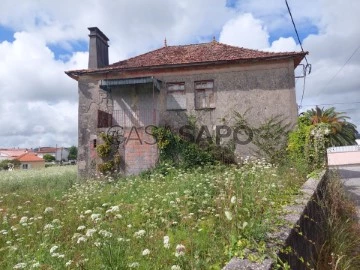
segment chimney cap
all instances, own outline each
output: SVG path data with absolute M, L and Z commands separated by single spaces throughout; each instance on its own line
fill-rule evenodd
M 97 27 L 88 27 L 88 30 L 90 30 L 90 35 L 88 36 L 97 35 L 99 36 L 106 41 L 109 41 L 108 37 Z

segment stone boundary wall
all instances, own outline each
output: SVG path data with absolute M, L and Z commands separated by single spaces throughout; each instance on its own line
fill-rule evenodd
M 325 238 L 322 225 L 325 220 L 326 215 L 324 211 L 321 207 L 318 202 L 322 199 L 327 177 L 327 172 L 323 171 L 318 178 L 309 178 L 303 185 L 298 196 L 293 205 L 286 207 L 289 212 L 284 218 L 290 225 L 281 229 L 275 236 L 279 240 L 284 243 L 282 249 L 277 253 L 278 257 L 281 262 L 289 265 L 291 269 L 301 270 L 304 269 L 312 269 L 317 259 L 317 247 L 323 244 Z M 275 263 L 268 259 L 261 263 L 252 263 L 246 259 L 242 260 L 234 257 L 222 270 L 264 270 L 273 269 Z

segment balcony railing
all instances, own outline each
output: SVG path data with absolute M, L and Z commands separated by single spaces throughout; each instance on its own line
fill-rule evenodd
M 134 110 L 129 109 L 123 110 L 114 110 L 112 116 L 112 125 L 118 125 L 124 127 L 144 127 L 150 125 L 156 125 L 159 117 L 158 115 L 158 111 L 156 109 L 150 108 L 152 109 L 143 108 L 142 109 Z

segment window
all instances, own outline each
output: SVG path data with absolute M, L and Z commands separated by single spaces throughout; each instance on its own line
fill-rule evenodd
M 22 164 L 22 169 L 29 169 L 29 168 L 28 164 Z
M 185 83 L 183 82 L 179 82 L 181 83 L 168 83 L 167 86 L 167 110 L 186 110 L 186 100 L 185 87 Z
M 104 128 L 111 127 L 112 123 L 112 114 L 108 113 L 104 111 L 98 110 L 98 128 Z
M 215 108 L 215 99 L 214 86 L 214 82 L 212 81 L 197 81 L 199 82 L 195 82 L 195 109 L 210 109 Z

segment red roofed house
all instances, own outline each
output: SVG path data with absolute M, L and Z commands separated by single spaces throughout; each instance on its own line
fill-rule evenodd
M 0 149 L 0 161 L 3 160 L 11 160 L 16 158 L 25 153 L 29 152 L 28 149 L 23 149 L 7 148 L 3 148 L 5 149 Z
M 42 158 L 37 156 L 37 154 L 30 152 L 26 153 L 25 153 L 17 157 L 16 159 L 20 161 L 20 169 L 38 169 L 45 168 L 45 162 Z
M 207 126 L 211 133 L 215 131 L 215 126 L 223 124 L 223 120 L 229 120 L 235 110 L 242 113 L 247 112 L 248 120 L 255 124 L 260 123 L 271 116 L 284 115 L 290 123 L 295 123 L 297 116 L 294 71 L 306 54 L 302 52 L 289 52 L 277 53 L 254 50 L 231 46 L 214 41 L 207 43 L 176 46 L 168 46 L 165 41 L 164 47 L 138 56 L 108 65 L 108 38 L 96 27 L 90 28 L 89 63 L 88 69 L 67 71 L 67 75 L 78 81 L 79 101 L 79 121 L 78 166 L 80 176 L 87 177 L 94 174 L 99 161 L 95 151 L 99 132 L 108 130 L 111 125 L 118 125 L 124 127 L 126 140 L 120 150 L 125 165 L 122 169 L 128 174 L 133 174 L 154 166 L 158 157 L 157 148 L 145 130 L 147 125 L 169 125 L 173 127 L 179 127 L 187 123 L 190 115 L 195 116 L 199 123 Z M 242 155 L 249 155 L 251 144 L 237 146 L 237 152 Z

